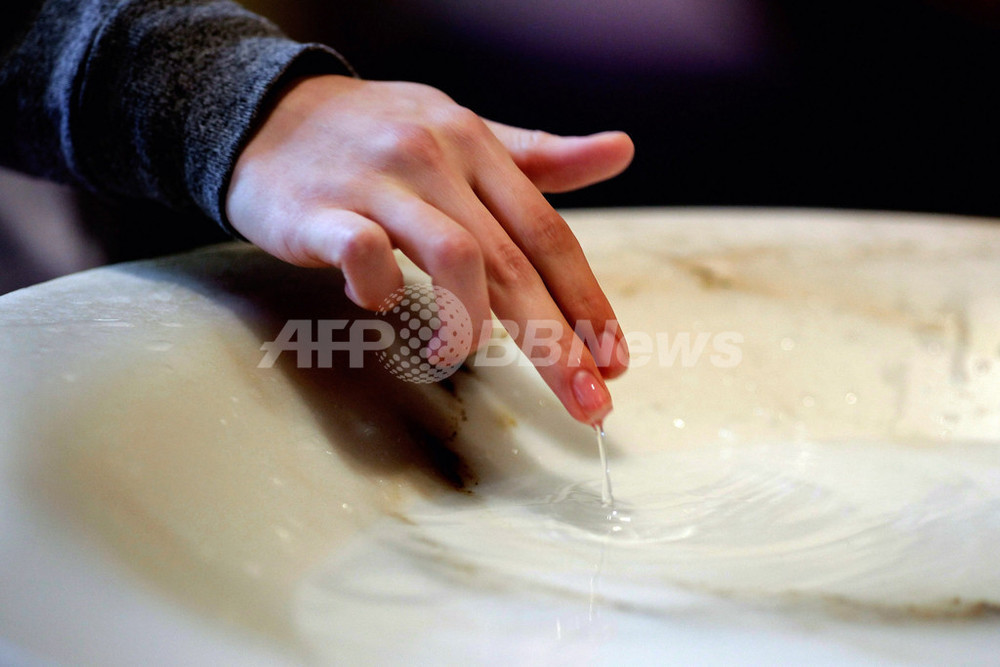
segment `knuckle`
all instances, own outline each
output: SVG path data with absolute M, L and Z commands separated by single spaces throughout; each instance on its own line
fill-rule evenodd
M 454 143 L 467 151 L 478 151 L 496 141 L 495 137 L 481 118 L 476 113 L 460 107 L 459 118 L 453 122 L 452 135 Z
M 400 99 L 408 99 L 419 100 L 425 103 L 436 103 L 438 104 L 452 102 L 452 99 L 443 91 L 433 86 L 419 82 L 407 81 L 398 81 L 385 84 L 398 90 L 400 94 Z
M 341 252 L 341 263 L 343 268 L 371 268 L 388 248 L 388 244 L 384 236 L 374 229 L 370 228 L 361 228 L 351 232 L 346 237 Z
M 381 296 L 369 290 L 366 284 L 362 284 L 352 283 L 352 287 L 357 304 L 364 309 L 371 311 L 376 311 L 385 304 L 386 299 L 385 295 Z
M 281 224 L 264 225 L 262 236 L 258 239 L 254 239 L 255 243 L 280 259 L 299 266 L 314 266 L 321 262 L 315 251 L 311 234 L 311 228 L 304 216 L 300 214 L 289 218 Z
M 600 292 L 598 288 L 594 288 L 599 291 L 589 289 L 580 289 L 566 295 L 562 295 L 560 302 L 564 307 L 567 312 L 577 314 L 581 317 L 586 317 L 595 314 L 604 314 L 608 309 L 608 305 L 606 300 Z
M 494 259 L 487 268 L 489 277 L 493 284 L 500 289 L 512 289 L 521 288 L 530 283 L 536 274 L 535 268 L 519 247 L 511 243 L 503 243 L 494 249 Z
M 465 232 L 443 234 L 431 242 L 430 256 L 432 264 L 439 270 L 445 270 L 466 269 L 482 261 L 480 249 L 473 236 Z
M 426 163 L 431 163 L 440 159 L 442 155 L 442 149 L 437 138 L 430 128 L 418 123 L 401 123 L 390 129 L 386 140 L 381 147 L 380 155 L 383 166 L 396 166 L 401 164 L 405 165 L 413 162 Z
M 478 138 L 486 126 L 476 113 L 464 107 L 457 105 L 449 105 L 443 113 L 441 123 L 451 135 L 463 138 Z
M 324 174 L 308 188 L 303 191 L 299 197 L 301 201 L 313 204 L 318 207 L 327 207 L 332 205 L 349 209 L 351 196 L 359 192 L 364 192 L 366 188 L 370 188 L 372 183 L 372 175 L 363 169 L 352 169 L 333 174 Z
M 539 207 L 528 216 L 532 223 L 523 232 L 525 245 L 529 247 L 535 252 L 545 254 L 564 255 L 574 251 L 577 246 L 576 240 L 568 226 L 558 213 L 546 205 Z

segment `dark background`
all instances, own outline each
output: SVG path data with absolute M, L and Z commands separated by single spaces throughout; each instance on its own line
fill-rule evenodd
M 1000 3 L 875 0 L 831 3 L 796 0 L 764 0 L 744 3 L 755 21 L 725 24 L 707 34 L 703 49 L 657 50 L 647 35 L 634 46 L 641 54 L 589 49 L 586 40 L 573 43 L 572 35 L 589 11 L 594 24 L 608 11 L 609 31 L 658 28 L 643 23 L 651 2 L 536 0 L 536 5 L 564 7 L 566 43 L 539 48 L 531 39 L 538 27 L 520 0 L 509 4 L 523 13 L 500 28 L 462 17 L 461 6 L 476 8 L 478 0 L 300 0 L 281 2 L 250 2 L 296 38 L 324 42 L 340 50 L 365 78 L 414 80 L 434 85 L 484 116 L 512 124 L 570 134 L 617 128 L 629 132 L 637 145 L 636 160 L 627 175 L 584 192 L 552 198 L 558 205 L 757 205 L 867 208 L 1000 215 L 997 163 L 1000 113 Z M 748 41 L 754 45 L 719 61 L 714 46 Z M 684 31 L 657 17 L 664 40 L 678 40 Z M 712 3 L 661 1 L 713 10 Z M 501 12 L 506 0 L 492 2 Z
M 243 4 L 273 19 L 295 39 L 327 43 L 342 53 L 364 78 L 417 81 L 436 86 L 488 119 L 570 135 L 612 129 L 626 130 L 636 143 L 636 159 L 625 175 L 579 192 L 550 197 L 556 206 L 786 206 L 920 211 L 1000 217 L 997 158 L 1000 153 L 1000 0 L 874 0 L 831 3 L 793 0 L 247 0 Z M 225 238 L 216 226 L 149 205 L 120 204 L 0 172 L 0 293 L 97 264 L 169 253 Z

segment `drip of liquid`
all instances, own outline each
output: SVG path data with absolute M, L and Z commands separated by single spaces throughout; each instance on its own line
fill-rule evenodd
M 813 442 L 719 443 L 616 458 L 620 497 L 614 512 L 603 506 L 590 460 L 564 474 L 572 481 L 552 495 L 552 473 L 510 476 L 480 490 L 479 497 L 446 493 L 411 505 L 402 520 L 383 521 L 337 552 L 305 579 L 296 593 L 297 627 L 313 651 L 334 662 L 352 645 L 377 662 L 399 661 L 400 651 L 427 651 L 409 662 L 430 662 L 446 652 L 472 662 L 486 650 L 510 663 L 538 662 L 538 656 L 592 656 L 595 649 L 633 656 L 637 636 L 648 642 L 664 633 L 654 630 L 692 604 L 703 594 L 746 600 L 773 615 L 776 636 L 786 636 L 787 621 L 830 601 L 838 618 L 859 604 L 859 622 L 869 623 L 864 609 L 917 614 L 923 628 L 929 614 L 970 615 L 1000 603 L 994 552 L 1000 537 L 1000 477 L 996 477 L 1000 444 L 979 442 L 930 447 L 874 441 L 817 443 Z M 730 611 L 706 612 L 704 629 L 711 633 Z M 382 629 L 391 642 L 357 642 L 374 628 Z M 427 617 L 451 619 L 426 633 Z M 558 646 L 548 645 L 551 619 L 556 622 Z
M 597 442 L 601 468 L 603 472 L 602 491 L 601 489 L 602 506 L 607 507 L 614 508 L 614 500 L 612 492 L 610 474 L 607 459 L 607 455 L 604 440 L 605 435 L 602 424 L 598 424 L 594 426 L 597 434 Z

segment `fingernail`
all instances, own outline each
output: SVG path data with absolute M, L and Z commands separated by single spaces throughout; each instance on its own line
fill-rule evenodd
M 612 409 L 612 403 L 611 398 L 603 382 L 589 371 L 581 368 L 573 377 L 572 386 L 573 392 L 579 406 L 592 425 L 601 422 Z

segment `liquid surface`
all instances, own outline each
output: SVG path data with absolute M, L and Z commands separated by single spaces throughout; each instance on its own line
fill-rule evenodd
M 318 571 L 301 591 L 299 625 L 320 655 L 365 636 L 368 623 L 398 632 L 427 630 L 424 618 L 447 619 L 421 639 L 422 650 L 443 649 L 449 642 L 497 648 L 498 637 L 521 650 L 549 641 L 553 624 L 577 624 L 577 641 L 614 646 L 594 618 L 614 619 L 615 626 L 676 614 L 696 591 L 739 600 L 783 600 L 782 604 L 837 605 L 889 614 L 960 615 L 1000 603 L 1000 578 L 991 555 L 1000 539 L 1000 446 L 976 444 L 924 451 L 881 443 L 787 443 L 674 452 L 616 461 L 619 499 L 609 515 L 598 480 L 570 483 L 554 491 L 547 476 L 515 480 L 489 490 L 491 500 L 423 504 L 408 512 L 404 522 L 389 521 Z M 966 465 L 979 458 L 982 468 Z M 501 653 L 512 660 L 525 656 Z
M 574 215 L 573 226 L 633 345 L 631 370 L 613 384 L 617 409 L 607 419 L 606 457 L 615 471 L 614 508 L 604 507 L 590 429 L 569 419 L 533 368 L 485 365 L 428 394 L 393 395 L 327 369 L 259 368 L 260 347 L 290 318 L 343 318 L 342 283 L 321 271 L 301 271 L 240 246 L 80 275 L 0 298 L 0 533 L 0 632 L 56 663 L 147 664 L 166 654 L 185 664 L 251 664 L 254 637 L 310 651 L 319 663 L 464 664 L 706 664 L 812 662 L 926 664 L 993 664 L 1000 651 L 996 553 L 1000 467 L 1000 240 L 995 224 L 800 211 L 718 212 L 602 212 Z M 228 620 L 243 630 L 225 659 L 212 659 Z

